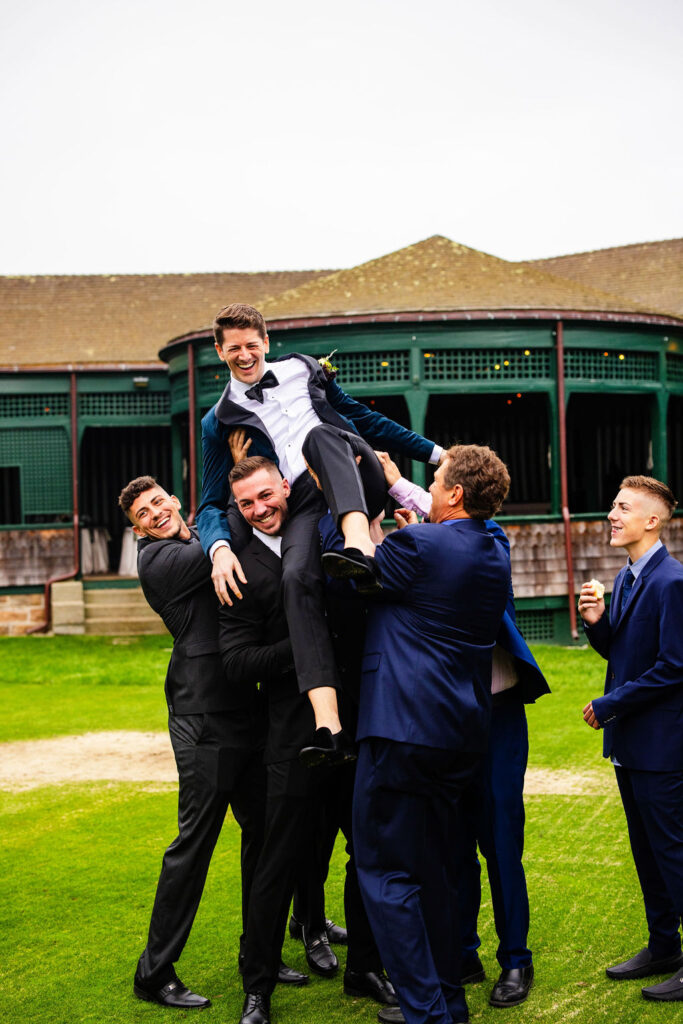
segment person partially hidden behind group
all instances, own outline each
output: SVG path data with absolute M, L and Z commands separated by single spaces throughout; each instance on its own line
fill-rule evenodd
M 201 541 L 213 564 L 212 578 L 220 601 L 229 605 L 239 599 L 248 578 L 231 543 L 237 547 L 241 524 L 237 512 L 228 508 L 230 496 L 228 477 L 232 464 L 228 436 L 235 428 L 244 428 L 251 455 L 265 456 L 275 462 L 290 487 L 289 514 L 282 538 L 282 581 L 283 597 L 299 690 L 307 693 L 314 709 L 316 732 L 302 753 L 309 765 L 353 756 L 351 743 L 341 729 L 336 697 L 339 681 L 324 616 L 324 588 L 317 543 L 318 521 L 330 506 L 338 520 L 347 548 L 338 558 L 342 572 L 354 574 L 369 590 L 379 586 L 372 562 L 367 561 L 373 547 L 369 538 L 368 511 L 355 459 L 360 450 L 372 451 L 365 442 L 423 461 L 439 462 L 442 448 L 352 399 L 337 385 L 332 366 L 324 367 L 310 356 L 294 353 L 265 364 L 270 344 L 263 316 L 253 307 L 237 303 L 220 310 L 214 321 L 215 346 L 219 359 L 227 365 L 231 376 L 221 398 L 202 420 L 203 468 L 202 498 L 197 519 Z M 323 485 L 324 499 L 307 473 L 302 453 L 303 443 L 314 427 L 318 428 L 308 456 Z
M 350 823 L 354 765 L 337 766 L 328 772 L 311 771 L 299 761 L 299 750 L 314 726 L 311 704 L 298 690 L 289 628 L 282 601 L 283 554 L 291 488 L 273 461 L 258 456 L 244 459 L 230 472 L 230 482 L 238 508 L 253 531 L 251 540 L 240 553 L 247 580 L 241 600 L 222 606 L 219 613 L 219 641 L 226 677 L 245 687 L 259 680 L 267 700 L 268 730 L 265 753 L 267 773 L 267 805 L 264 847 L 256 868 L 248 912 L 243 970 L 244 1000 L 240 1024 L 268 1024 L 281 947 L 294 886 L 300 879 L 300 867 L 320 844 L 315 831 L 320 807 L 338 796 L 339 819 L 350 853 L 343 893 L 349 942 L 343 983 L 346 994 L 368 997 L 387 1006 L 396 1006 L 395 992 L 385 974 L 360 894 L 355 867 Z M 321 907 L 315 927 L 305 921 L 302 932 L 309 966 L 319 974 L 333 976 L 337 963 L 331 954 Z M 336 625 L 343 634 L 344 621 Z

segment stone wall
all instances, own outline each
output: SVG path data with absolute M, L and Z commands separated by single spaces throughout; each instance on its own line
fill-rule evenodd
M 50 578 L 67 574 L 73 570 L 73 529 L 0 530 L 0 587 L 42 585 Z
M 44 623 L 44 602 L 42 593 L 28 594 L 0 595 L 0 636 L 17 636 L 25 634 L 28 630 Z

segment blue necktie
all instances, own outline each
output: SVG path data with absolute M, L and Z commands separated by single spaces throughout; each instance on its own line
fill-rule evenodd
M 621 597 L 620 616 L 623 614 L 635 580 L 635 578 L 629 567 L 627 569 L 624 577 Z
M 257 401 L 262 404 L 264 400 L 263 389 L 276 387 L 279 383 L 275 375 L 272 371 L 268 370 L 257 384 L 245 391 L 246 397 Z

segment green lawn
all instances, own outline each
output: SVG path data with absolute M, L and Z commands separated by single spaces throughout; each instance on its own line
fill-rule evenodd
M 185 1020 L 187 1015 L 137 1001 L 131 994 L 132 973 L 144 942 L 161 856 L 175 832 L 176 803 L 173 784 L 95 784 L 45 787 L 17 794 L 0 793 L 2 844 L 0 852 L 0 987 L 4 1021 L 49 1024 L 109 1024 Z M 609 983 L 603 967 L 635 952 L 645 941 L 643 912 L 620 805 L 611 796 L 587 797 L 529 797 L 526 862 L 532 909 L 531 937 L 538 980 L 527 1004 L 504 1012 L 489 1008 L 487 998 L 497 968 L 490 902 L 485 898 L 481 916 L 482 956 L 490 980 L 467 990 L 473 1021 L 558 1022 L 629 1024 L 673 1019 L 671 1010 L 641 1000 L 639 983 Z M 149 729 L 164 728 L 163 676 L 168 655 L 166 637 L 116 643 L 106 638 L 0 640 L 4 690 L 3 740 L 118 727 Z M 242 995 L 237 969 L 239 834 L 231 817 L 226 824 L 210 870 L 206 892 L 187 948 L 180 962 L 180 977 L 215 1001 L 201 1021 L 238 1021 Z M 535 653 L 548 674 L 554 693 L 529 710 L 533 765 L 601 771 L 600 737 L 581 722 L 580 707 L 602 689 L 602 663 L 592 652 L 538 647 Z M 313 979 L 307 990 L 276 989 L 272 1019 L 283 1024 L 344 1024 L 357 1021 L 375 1022 L 376 1005 L 342 996 L 340 978 L 332 980 Z M 343 856 L 337 847 L 327 894 L 330 915 L 342 920 Z M 305 965 L 301 946 L 286 939 L 285 960 L 302 969 Z

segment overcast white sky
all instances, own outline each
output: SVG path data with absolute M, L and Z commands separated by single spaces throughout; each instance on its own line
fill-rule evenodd
M 0 274 L 183 272 L 349 267 L 437 233 L 513 261 L 683 235 L 683 132 L 681 128 L 683 4 L 677 0 L 265 0 L 25 0 L 5 5 L 0 20 Z

